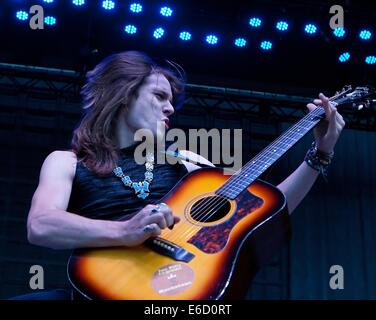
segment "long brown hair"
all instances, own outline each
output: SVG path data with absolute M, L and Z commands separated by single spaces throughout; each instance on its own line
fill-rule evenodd
M 118 148 L 115 142 L 115 136 L 116 120 L 122 111 L 127 109 L 133 95 L 137 96 L 139 88 L 147 77 L 154 73 L 159 73 L 165 76 L 170 83 L 172 91 L 175 108 L 182 104 L 184 95 L 184 80 L 182 75 L 178 75 L 169 68 L 158 65 L 149 57 L 141 52 L 133 51 L 127 51 L 110 55 L 102 61 L 86 74 L 86 82 L 81 91 L 84 113 L 82 120 L 74 131 L 71 143 L 72 150 L 88 169 L 100 176 L 105 176 L 110 174 L 118 159 Z

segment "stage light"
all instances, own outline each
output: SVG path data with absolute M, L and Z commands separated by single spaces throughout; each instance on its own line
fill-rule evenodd
M 106 0 L 102 2 L 102 7 L 107 10 L 113 10 L 115 6 L 115 5 L 114 1 L 108 0 Z
M 43 2 L 48 3 L 52 3 L 55 1 L 53 0 L 43 0 Z
M 268 41 L 262 41 L 260 45 L 261 49 L 266 50 L 270 50 L 272 47 L 272 42 Z
M 16 13 L 16 18 L 23 21 L 28 19 L 28 13 L 24 11 L 19 11 L 17 12 Z
M 317 32 L 317 27 L 315 25 L 311 24 L 307 24 L 305 27 L 305 29 L 304 29 L 307 34 L 313 34 Z
M 250 26 L 256 28 L 261 26 L 262 22 L 262 20 L 260 18 L 254 17 L 250 19 L 249 22 Z
M 345 52 L 341 54 L 338 59 L 341 63 L 345 62 L 349 60 L 351 55 L 350 54 L 349 52 Z
M 124 31 L 129 34 L 135 34 L 137 31 L 137 27 L 133 25 L 127 25 L 126 27 L 125 25 Z
M 157 28 L 153 33 L 154 38 L 159 39 L 163 36 L 165 31 L 164 30 L 163 28 Z
M 375 64 L 376 62 L 376 56 L 368 56 L 365 58 L 365 62 L 368 64 Z
M 277 30 L 282 31 L 287 31 L 289 26 L 287 22 L 283 21 L 279 21 L 278 23 L 277 21 L 276 28 Z
M 141 4 L 137 3 L 134 3 L 130 5 L 130 11 L 135 12 L 133 13 L 138 13 L 142 12 L 143 8 Z
M 214 45 L 218 43 L 218 37 L 214 35 L 208 35 L 206 38 L 206 42 L 211 45 Z
M 339 38 L 345 37 L 344 36 L 346 32 L 343 28 L 335 28 L 333 31 L 334 36 L 338 37 Z
M 179 36 L 180 38 L 181 39 L 185 41 L 187 41 L 191 39 L 191 33 L 187 32 L 188 31 L 184 31 L 182 32 L 181 32 Z
M 372 35 L 371 31 L 367 30 L 362 30 L 361 32 L 360 30 L 359 37 L 363 40 L 368 40 L 370 39 Z
M 243 47 L 246 46 L 247 41 L 243 38 L 236 38 L 234 42 L 235 46 L 239 47 Z
M 55 25 L 56 23 L 56 18 L 51 16 L 48 16 L 44 18 L 44 20 L 45 24 L 50 25 Z
M 162 7 L 160 10 L 160 14 L 166 17 L 170 17 L 171 16 L 173 12 L 171 8 L 167 7 Z
M 77 6 L 81 6 L 85 4 L 85 0 L 73 0 L 72 3 Z

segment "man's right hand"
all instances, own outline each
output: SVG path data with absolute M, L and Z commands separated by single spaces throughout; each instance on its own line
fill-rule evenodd
M 170 229 L 181 220 L 178 216 L 174 216 L 170 207 L 166 203 L 161 203 L 156 205 L 147 205 L 128 221 L 122 222 L 121 231 L 121 238 L 124 245 L 131 247 L 136 246 L 141 244 L 150 237 L 161 235 L 161 230 L 169 227 Z

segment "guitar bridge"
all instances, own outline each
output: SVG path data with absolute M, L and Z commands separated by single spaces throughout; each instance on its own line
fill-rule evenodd
M 150 248 L 154 251 L 158 253 L 169 257 L 177 261 L 190 262 L 195 256 L 191 253 L 187 251 L 179 246 L 171 242 L 161 238 L 157 237 L 153 237 L 151 238 L 150 238 L 145 241 L 145 245 Z

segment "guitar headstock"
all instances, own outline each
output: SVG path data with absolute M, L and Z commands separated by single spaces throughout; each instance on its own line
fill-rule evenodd
M 376 94 L 376 89 L 371 86 L 366 85 L 368 86 L 361 86 L 357 87 L 353 90 L 351 86 L 345 86 L 341 91 L 341 92 L 336 93 L 336 95 L 330 98 L 330 101 L 333 101 L 336 105 L 345 104 L 359 105 L 366 106 L 370 104 L 370 100 L 366 99 L 375 94 Z
M 347 93 L 352 91 L 352 89 L 351 85 L 347 85 L 343 87 L 341 91 L 337 91 L 335 95 L 334 96 L 330 98 L 330 100 L 334 100 L 344 96 Z

